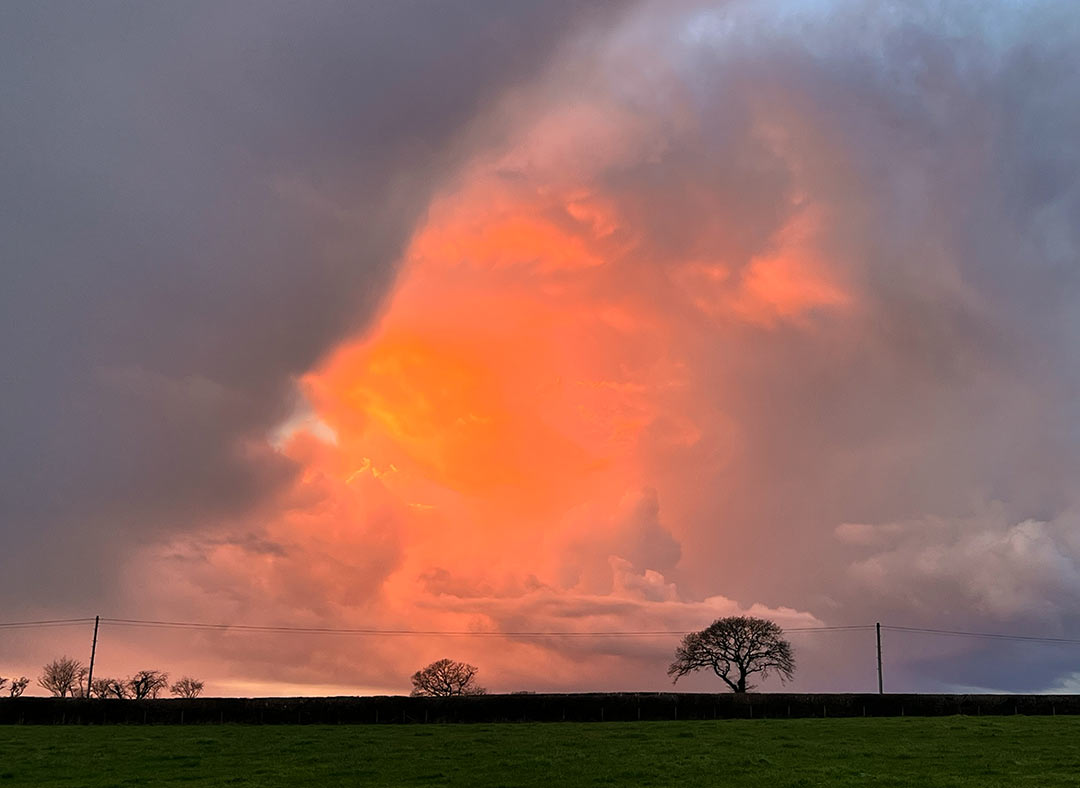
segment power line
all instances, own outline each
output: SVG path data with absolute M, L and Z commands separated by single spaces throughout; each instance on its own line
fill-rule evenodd
M 144 619 L 87 617 L 81 618 L 9 622 L 0 622 L 0 631 L 27 628 L 50 628 L 94 624 L 94 640 L 91 651 L 91 667 L 94 662 L 99 624 L 119 627 L 249 634 L 333 635 L 377 637 L 466 637 L 519 639 L 578 640 L 593 638 L 628 638 L 685 636 L 690 633 L 683 630 L 610 630 L 592 631 L 570 630 L 520 630 L 516 631 L 464 630 L 430 630 L 368 627 L 356 628 L 221 623 Z M 1080 638 L 1049 637 L 1003 633 L 993 633 L 918 627 L 883 625 L 879 622 L 875 624 L 834 625 L 791 627 L 784 630 L 784 634 L 804 634 L 876 631 L 878 692 L 883 694 L 882 629 L 897 633 L 1061 645 L 1080 645 Z
M 428 630 L 360 628 L 304 627 L 273 625 L 217 624 L 213 623 L 140 620 L 102 618 L 102 623 L 117 626 L 163 629 L 177 629 L 226 632 L 333 635 L 388 636 L 461 636 L 490 637 L 547 637 L 551 636 L 572 637 L 615 636 L 663 636 L 686 633 L 664 630 L 612 631 L 584 632 L 580 631 L 506 631 L 466 630 Z
M 58 627 L 92 623 L 95 618 L 90 617 L 86 618 L 43 620 L 0 623 L 0 629 L 10 629 L 40 627 Z
M 1000 633 L 991 633 L 949 630 L 913 627 L 882 625 L 882 629 L 893 631 L 920 634 L 1002 640 L 1025 642 L 1033 642 L 1057 644 L 1080 645 L 1080 639 L 1068 638 L 1034 636 Z
M 367 635 L 376 636 L 441 636 L 512 637 L 636 637 L 686 635 L 688 630 L 617 630 L 595 631 L 540 630 L 518 631 L 456 630 L 430 630 L 363 628 L 305 627 L 277 625 L 258 625 L 103 618 L 102 622 L 107 624 L 134 627 L 265 633 Z M 849 630 L 866 627 L 800 627 L 787 630 L 793 632 Z
M 116 618 L 101 617 L 101 624 L 124 627 L 246 633 L 378 636 L 400 637 L 419 636 L 481 637 L 564 638 L 613 637 L 658 637 L 681 636 L 688 634 L 690 630 L 604 630 L 592 631 L 570 630 L 450 630 L 365 627 L 355 628 L 225 623 Z M 982 632 L 890 625 L 882 624 L 880 629 L 894 632 L 942 636 L 1068 645 L 1080 645 L 1080 638 L 1070 638 Z M 0 622 L 0 629 L 43 628 L 74 626 L 94 623 L 94 617 Z M 785 634 L 868 631 L 875 628 L 873 624 L 784 627 Z
M 551 637 L 570 638 L 611 637 L 665 637 L 686 635 L 688 630 L 614 630 L 598 631 L 540 630 L 518 631 L 430 630 L 366 628 L 307 627 L 279 625 L 263 625 L 113 618 L 101 617 L 101 624 L 126 627 L 248 633 L 383 636 L 514 637 L 541 638 Z M 59 626 L 92 623 L 94 618 L 2 623 L 0 628 L 44 626 Z M 870 630 L 873 625 L 844 625 L 840 626 L 801 627 L 787 628 L 785 632 L 798 633 Z
M 196 622 L 182 622 L 151 620 L 102 618 L 104 623 L 126 626 L 154 628 L 172 628 L 200 630 L 303 634 L 328 634 L 392 636 L 533 637 L 636 637 L 686 635 L 688 630 L 619 630 L 597 631 L 537 630 L 523 631 L 451 630 L 429 630 L 361 628 L 304 627 L 273 625 L 219 624 Z M 847 631 L 869 629 L 871 625 L 852 625 L 847 626 L 797 627 L 786 629 L 785 632 Z

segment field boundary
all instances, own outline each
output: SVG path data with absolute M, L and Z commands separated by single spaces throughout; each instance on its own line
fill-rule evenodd
M 884 717 L 968 715 L 1080 715 L 1080 695 L 926 694 L 824 694 L 752 693 L 745 695 L 698 693 L 626 693 L 516 694 L 451 698 L 430 698 L 398 696 L 161 699 L 139 700 L 68 699 L 27 697 L 0 699 L 0 724 L 402 724 L 523 722 L 591 722 L 771 718 Z

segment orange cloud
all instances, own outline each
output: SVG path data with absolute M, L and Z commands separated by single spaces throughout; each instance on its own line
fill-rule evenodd
M 746 439 L 725 412 L 736 381 L 706 381 L 701 359 L 729 341 L 733 329 L 768 332 L 780 325 L 800 327 L 822 310 L 843 310 L 852 298 L 821 251 L 824 217 L 810 202 L 795 204 L 742 239 L 739 218 L 723 213 L 732 198 L 686 171 L 686 204 L 657 204 L 648 167 L 669 147 L 664 135 L 697 132 L 638 121 L 601 104 L 525 119 L 522 133 L 507 149 L 483 152 L 467 165 L 455 185 L 437 198 L 414 236 L 395 292 L 371 332 L 342 345 L 300 381 L 310 412 L 282 429 L 277 444 L 304 472 L 280 511 L 254 528 L 271 550 L 240 540 L 174 546 L 164 565 L 188 598 L 203 598 L 210 618 L 225 584 L 242 581 L 259 599 L 239 592 L 226 612 L 237 619 L 259 619 L 261 609 L 304 609 L 309 620 L 355 626 L 483 631 L 693 628 L 717 614 L 744 609 L 727 598 L 699 601 L 680 590 L 686 564 L 702 560 L 689 549 L 691 512 Z M 620 659 L 662 662 L 672 643 L 573 645 L 482 638 L 454 644 L 454 656 L 472 659 L 496 673 L 494 685 L 542 675 L 551 683 L 601 680 Z M 363 685 L 404 687 L 399 645 L 367 643 L 364 660 L 327 654 L 272 675 L 277 682 L 340 682 L 359 669 Z M 411 663 L 447 655 L 445 638 L 410 642 Z M 808 613 L 780 612 L 794 622 L 816 621 Z
M 676 277 L 690 302 L 704 313 L 718 319 L 734 319 L 768 327 L 783 321 L 801 322 L 804 317 L 824 308 L 834 310 L 851 304 L 851 296 L 838 280 L 834 271 L 818 252 L 824 228 L 823 223 L 811 209 L 801 209 L 776 233 L 770 248 L 740 266 L 721 261 L 709 263 L 690 261 L 677 266 Z

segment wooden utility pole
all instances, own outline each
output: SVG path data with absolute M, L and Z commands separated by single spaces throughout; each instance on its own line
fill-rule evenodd
M 86 698 L 91 697 L 91 692 L 96 652 L 96 645 L 98 636 L 98 632 L 100 620 L 100 616 L 95 616 L 95 623 L 92 643 L 92 647 L 87 680 Z
M 883 694 L 882 656 L 881 639 L 881 626 L 880 622 L 876 622 L 877 664 L 878 686 L 879 694 Z

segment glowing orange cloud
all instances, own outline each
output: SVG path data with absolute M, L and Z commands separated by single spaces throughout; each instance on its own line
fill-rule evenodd
M 680 333 L 696 330 L 686 308 L 707 318 L 769 326 L 784 320 L 797 321 L 813 309 L 842 307 L 849 299 L 813 251 L 819 226 L 811 209 L 799 210 L 775 235 L 768 249 L 745 263 L 673 261 L 659 281 L 618 211 L 619 198 L 554 172 L 549 183 L 527 165 L 527 177 L 504 177 L 508 162 L 532 159 L 516 149 L 502 157 L 478 161 L 457 189 L 442 196 L 415 237 L 399 287 L 372 335 L 345 346 L 304 379 L 305 391 L 320 419 L 336 434 L 335 472 L 344 483 L 368 473 L 409 507 L 404 567 L 386 582 L 398 601 L 421 601 L 437 576 L 439 588 L 523 589 L 528 585 L 610 591 L 620 585 L 608 558 L 634 552 L 618 509 L 623 498 L 651 483 L 656 448 L 692 449 L 703 434 L 694 414 L 703 404 L 687 360 L 679 355 Z M 631 572 L 672 571 L 668 557 L 654 567 L 640 554 Z M 596 553 L 596 561 L 574 553 Z
M 708 263 L 689 261 L 677 266 L 676 277 L 684 289 L 688 300 L 703 313 L 721 319 L 735 319 L 767 326 L 785 320 L 798 322 L 805 315 L 821 308 L 836 309 L 850 304 L 851 298 L 838 282 L 827 261 L 820 259 L 816 252 L 823 223 L 812 210 L 805 209 L 798 213 L 777 233 L 771 250 L 750 259 L 741 269 L 723 261 Z
M 729 599 L 684 600 L 677 583 L 691 534 L 684 526 L 705 483 L 723 469 L 745 438 L 723 411 L 737 380 L 703 385 L 695 360 L 735 325 L 758 331 L 801 324 L 818 310 L 846 309 L 851 297 L 817 250 L 823 219 L 810 204 L 797 206 L 747 259 L 728 238 L 738 229 L 719 212 L 702 237 L 667 243 L 635 218 L 650 196 L 643 182 L 611 186 L 606 175 L 662 151 L 652 126 L 605 115 L 613 109 L 576 107 L 539 120 L 509 149 L 478 156 L 433 206 L 407 252 L 398 286 L 371 333 L 344 344 L 300 381 L 313 416 L 297 421 L 278 443 L 303 471 L 280 513 L 257 526 L 271 549 L 252 557 L 245 543 L 174 547 L 189 600 L 204 587 L 209 610 L 218 602 L 220 577 L 247 578 L 268 608 L 305 608 L 313 621 L 483 631 L 692 627 L 710 615 L 742 609 Z M 505 682 L 541 675 L 553 683 L 601 677 L 627 657 L 614 646 L 589 645 L 589 665 L 564 645 L 486 640 L 455 643 L 455 656 L 473 658 Z M 404 680 L 394 643 L 368 644 L 364 683 L 394 688 Z M 357 659 L 278 673 L 279 682 L 347 680 Z M 447 642 L 431 639 L 408 646 L 416 661 L 446 656 Z M 241 596 L 230 613 L 238 620 L 258 618 L 261 606 Z M 670 643 L 643 645 L 640 660 L 662 659 Z M 804 622 L 813 617 L 789 611 L 776 614 Z M 712 250 L 714 256 L 688 255 L 684 249 Z M 679 223 L 678 211 L 658 218 Z M 565 150 L 578 151 L 568 167 Z

